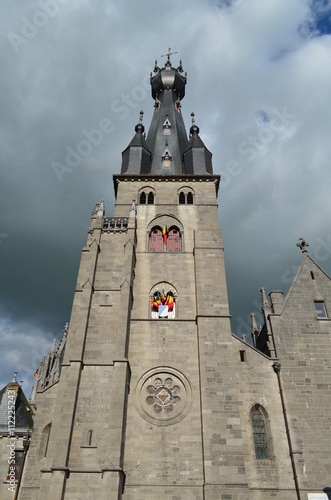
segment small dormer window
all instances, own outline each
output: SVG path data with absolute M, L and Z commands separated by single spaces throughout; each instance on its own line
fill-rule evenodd
M 155 111 L 158 111 L 160 107 L 160 102 L 158 98 L 156 97 L 154 105 Z
M 167 168 L 170 168 L 171 166 L 171 158 L 168 153 L 163 157 L 163 166 Z
M 169 120 L 168 113 L 166 116 L 166 119 L 163 125 L 163 129 L 164 135 L 170 135 L 171 129 L 171 124 Z
M 166 140 L 166 148 L 162 156 L 163 163 L 163 167 L 168 168 L 172 167 L 171 166 L 172 158 L 171 154 L 168 149 L 168 143 Z

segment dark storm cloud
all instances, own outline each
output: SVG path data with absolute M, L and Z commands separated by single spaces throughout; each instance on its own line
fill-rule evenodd
M 329 63 L 331 47 L 329 37 L 299 28 L 309 24 L 316 13 L 305 0 L 259 2 L 240 0 L 223 3 L 192 1 L 161 3 L 163 15 L 157 16 L 158 2 L 61 0 L 15 2 L 3 0 L 1 23 L 0 159 L 1 163 L 0 234 L 1 283 L 0 288 L 0 344 L 2 355 L 2 386 L 10 380 L 15 369 L 21 370 L 18 377 L 30 381 L 36 364 L 69 319 L 81 250 L 85 242 L 91 214 L 94 204 L 105 198 L 107 215 L 112 215 L 114 200 L 111 175 L 120 171 L 121 153 L 132 137 L 141 109 L 145 110 L 144 123 L 148 129 L 154 105 L 146 85 L 156 57 L 161 65 L 169 43 L 178 54 L 172 57 L 176 66 L 181 58 L 188 73 L 188 83 L 182 109 L 188 127 L 193 109 L 204 141 L 213 154 L 214 171 L 223 175 L 223 185 L 220 190 L 221 220 L 234 332 L 248 333 L 250 311 L 257 311 L 260 287 L 288 289 L 301 253 L 294 245 L 301 234 L 309 241 L 311 254 L 327 271 L 331 270 L 330 228 L 328 222 L 331 207 L 330 196 L 329 141 L 331 72 Z

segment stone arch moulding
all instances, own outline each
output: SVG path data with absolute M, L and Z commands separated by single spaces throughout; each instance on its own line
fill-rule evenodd
M 178 295 L 176 287 L 171 283 L 164 281 L 160 281 L 153 286 L 150 290 L 149 295 L 149 317 L 156 320 L 160 319 L 162 320 L 167 319 L 171 320 L 178 317 Z
M 178 218 L 171 214 L 159 214 L 148 224 L 146 234 L 146 247 L 147 251 L 165 252 L 169 252 L 173 253 L 177 251 L 182 252 L 184 251 L 184 229 L 182 223 L 178 219 Z M 164 226 L 165 226 L 167 233 L 167 237 L 170 236 L 169 243 L 166 237 L 167 242 L 165 247 L 160 240 L 159 245 L 154 246 L 150 245 L 149 239 L 153 230 L 157 230 L 158 234 L 156 236 L 157 239 L 161 239 L 161 237 Z
M 156 193 L 155 189 L 151 186 L 146 185 L 142 187 L 141 187 L 138 192 L 138 204 L 142 204 L 144 205 L 146 204 L 155 204 L 156 200 Z M 151 203 L 151 195 L 153 199 L 153 202 Z
M 178 197 L 179 204 L 194 204 L 195 202 L 195 192 L 193 188 L 186 186 L 181 186 L 177 191 L 177 199 Z

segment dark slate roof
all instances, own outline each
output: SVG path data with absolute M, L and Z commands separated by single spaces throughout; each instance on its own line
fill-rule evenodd
M 15 433 L 24 433 L 27 429 L 31 429 L 33 425 L 33 421 L 32 418 L 33 412 L 19 384 L 15 382 L 9 382 L 0 392 L 0 433 L 4 433 L 8 434 L 8 404 L 10 401 L 7 390 L 14 390 L 17 394 L 15 405 Z

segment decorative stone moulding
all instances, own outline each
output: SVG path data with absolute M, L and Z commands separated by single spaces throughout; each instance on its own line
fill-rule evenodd
M 155 425 L 162 426 L 172 425 L 183 419 L 188 413 L 192 406 L 192 393 L 191 386 L 188 380 L 182 373 L 175 369 L 168 367 L 158 367 L 150 370 L 141 377 L 137 384 L 135 395 L 135 403 L 138 413 L 147 421 Z

